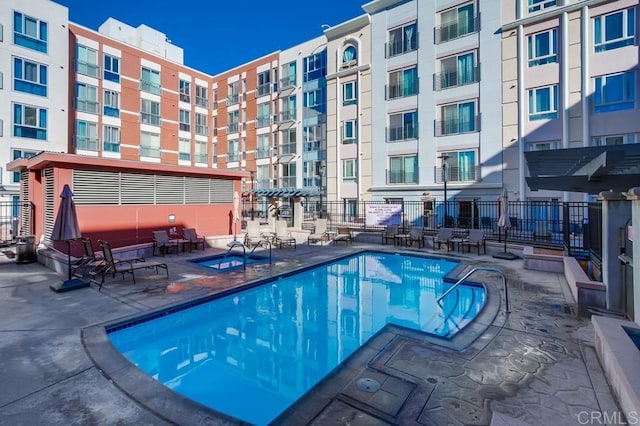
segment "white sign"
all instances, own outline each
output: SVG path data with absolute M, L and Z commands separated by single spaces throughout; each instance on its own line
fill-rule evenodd
M 372 226 L 402 225 L 402 204 L 375 204 L 371 203 L 367 204 L 366 213 L 366 226 Z

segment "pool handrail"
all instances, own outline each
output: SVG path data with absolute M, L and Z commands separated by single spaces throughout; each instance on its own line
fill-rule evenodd
M 257 247 L 261 246 L 268 244 L 269 250 L 269 263 L 272 264 L 272 246 L 271 241 L 265 238 L 261 240 L 258 244 L 252 248 L 247 257 L 246 246 L 243 242 L 235 240 L 231 241 L 227 245 L 229 248 L 225 254 L 221 259 L 218 265 L 218 269 L 219 269 L 224 260 L 235 247 L 242 247 L 243 251 L 243 269 L 246 270 L 247 258 L 251 256 Z
M 505 309 L 506 313 L 510 313 L 510 306 L 508 294 L 508 290 L 506 277 L 503 271 L 499 269 L 495 268 L 487 267 L 474 267 L 455 283 L 455 284 L 439 297 L 435 300 L 439 304 L 441 300 L 445 297 L 455 289 L 470 276 L 474 273 L 478 271 L 482 271 L 495 272 L 501 276 L 503 284 L 505 295 Z

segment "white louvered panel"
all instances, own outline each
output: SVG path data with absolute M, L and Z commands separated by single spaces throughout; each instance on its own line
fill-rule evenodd
M 211 179 L 210 190 L 210 197 L 211 203 L 231 203 L 233 200 L 233 181 L 225 179 L 217 179 L 213 178 L 215 179 Z
M 156 204 L 184 204 L 184 177 L 178 176 L 156 175 Z
M 121 173 L 121 204 L 154 204 L 154 175 L 149 174 L 127 173 Z
M 116 172 L 85 170 L 74 170 L 73 175 L 73 189 L 75 204 L 81 205 L 119 204 L 120 180 L 120 173 Z
M 185 184 L 185 200 L 186 204 L 209 204 L 209 178 L 202 178 L 186 177 Z
M 55 219 L 54 213 L 55 207 L 55 200 L 59 198 L 59 194 L 54 193 L 55 184 L 54 179 L 54 173 L 53 168 L 45 168 L 44 173 L 44 233 L 46 241 L 51 241 L 51 237 Z
M 20 206 L 20 235 L 30 235 L 34 232 L 31 228 L 31 214 L 32 212 L 30 206 L 31 204 L 29 200 L 29 170 L 23 170 L 20 174 L 20 179 L 21 183 L 20 190 L 21 191 L 20 196 L 21 205 Z

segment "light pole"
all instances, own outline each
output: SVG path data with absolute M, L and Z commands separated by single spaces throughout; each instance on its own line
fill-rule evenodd
M 323 167 L 324 167 L 322 163 L 318 161 L 317 170 L 317 174 L 319 178 L 319 188 L 320 192 L 319 197 L 320 207 L 319 218 L 323 218 Z
M 253 200 L 254 180 L 254 172 L 252 169 L 250 172 L 251 185 L 251 189 L 249 193 L 250 195 L 250 200 L 251 216 L 251 220 L 254 220 L 254 209 Z
M 442 172 L 443 176 L 444 194 L 444 218 L 443 223 L 444 227 L 447 227 L 448 210 L 447 203 L 448 198 L 447 197 L 447 173 L 446 169 L 447 165 L 446 161 L 451 157 L 446 153 L 444 153 L 438 158 L 442 160 Z

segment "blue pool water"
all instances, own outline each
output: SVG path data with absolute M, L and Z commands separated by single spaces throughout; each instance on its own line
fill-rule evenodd
M 435 299 L 452 286 L 441 279 L 458 263 L 438 259 L 372 252 L 367 252 L 307 270 L 147 321 L 108 331 L 111 341 L 131 362 L 169 388 L 208 407 L 254 424 L 268 424 L 388 323 L 399 325 L 449 338 L 471 321 L 483 307 L 486 295 L 483 287 L 462 285 L 438 304 Z
M 244 261 L 244 256 L 240 254 L 231 253 L 226 256 L 223 254 L 190 260 L 193 262 L 201 266 L 214 269 L 222 270 L 234 268 L 243 265 Z M 253 254 L 251 255 L 247 255 L 246 260 L 247 264 L 253 264 L 263 262 L 269 259 L 267 257 L 259 256 Z

